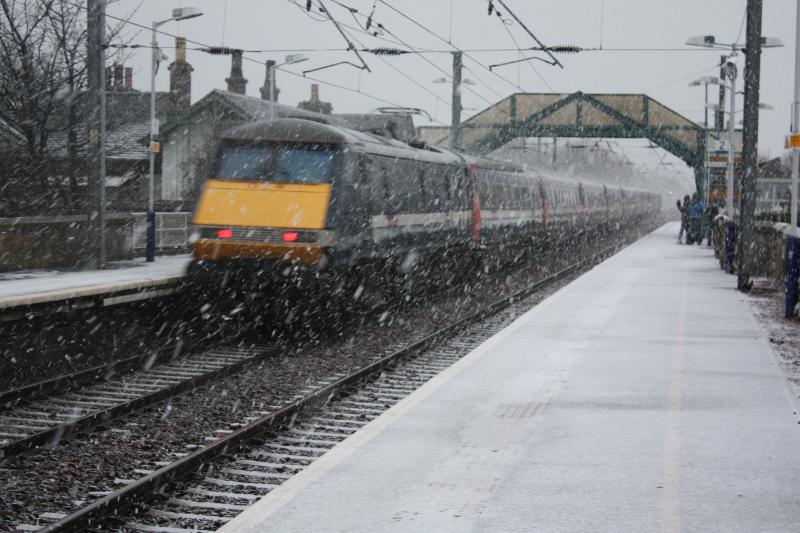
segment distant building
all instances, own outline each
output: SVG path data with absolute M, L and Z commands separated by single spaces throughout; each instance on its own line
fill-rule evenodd
M 319 89 L 319 84 L 311 84 L 311 92 L 310 99 L 306 101 L 303 101 L 298 104 L 298 108 L 317 113 L 328 115 L 332 114 L 333 108 L 332 104 L 328 102 L 324 102 L 320 100 Z
M 270 108 L 274 105 L 274 118 L 303 118 L 342 126 L 361 131 L 369 132 L 407 142 L 415 138 L 416 134 L 411 117 L 406 115 L 364 114 L 331 115 L 333 104 L 319 100 L 319 87 L 314 83 L 311 88 L 311 99 L 295 108 L 277 103 L 279 88 L 275 88 L 275 104 L 269 103 L 270 93 L 269 66 L 266 70 L 264 85 L 260 89 L 261 98 L 246 96 L 247 81 L 243 76 L 241 51 L 231 53 L 231 72 L 226 79 L 227 91 L 214 90 L 193 104 L 189 105 L 192 67 L 186 62 L 185 41 L 177 40 L 176 45 L 176 60 L 170 67 L 170 83 L 173 106 L 168 119 L 160 128 L 163 163 L 157 194 L 163 202 L 176 202 L 175 208 L 190 209 L 209 173 L 210 160 L 222 133 L 236 126 L 270 117 Z
M 224 131 L 245 123 L 268 118 L 270 114 L 270 102 L 262 99 L 220 90 L 215 90 L 193 104 L 189 110 L 173 120 L 168 121 L 160 130 L 163 141 L 163 173 L 161 183 L 161 199 L 176 201 L 191 200 L 195 197 L 207 176 L 210 156 L 216 143 Z M 274 104 L 276 118 L 306 118 L 318 120 L 324 118 L 317 114 L 279 104 Z
M 132 89 L 132 69 L 117 65 L 110 68 L 107 80 L 106 103 L 106 183 L 108 200 L 113 202 L 119 197 L 124 198 L 122 208 L 142 208 L 146 197 L 147 188 L 144 183 L 149 173 L 149 154 L 147 150 L 150 128 L 150 93 Z M 71 155 L 65 109 L 59 109 L 56 126 L 48 141 L 48 151 L 54 169 L 66 169 L 72 167 L 77 174 L 79 183 L 86 184 L 87 127 L 82 116 L 75 130 L 76 139 Z M 156 119 L 162 122 L 166 119 L 173 105 L 173 96 L 167 92 L 156 92 Z M 156 156 L 157 174 L 160 168 L 160 156 Z M 81 100 L 86 96 L 81 94 Z

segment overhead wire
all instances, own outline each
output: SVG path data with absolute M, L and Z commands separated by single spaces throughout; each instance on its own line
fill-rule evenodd
M 715 64 L 711 66 L 698 71 L 696 71 L 680 77 L 645 90 L 644 93 L 649 93 L 680 82 L 690 78 L 707 72 L 711 70 L 719 67 L 719 62 L 715 62 Z
M 332 23 L 348 44 L 348 49 L 352 50 L 362 64 L 362 69 L 372 72 L 369 67 L 360 54 L 355 48 L 350 38 L 340 26 L 338 22 L 324 4 L 322 0 L 316 0 L 320 7 L 329 18 Z
M 399 73 L 403 77 L 426 92 L 433 96 L 436 100 L 448 105 L 453 105 L 449 101 L 442 99 L 440 96 L 430 89 L 422 84 L 382 57 L 378 55 L 377 58 L 389 67 Z M 351 34 L 350 37 L 363 48 L 365 47 L 364 43 L 362 42 L 356 37 Z M 338 1 L 332 0 L 333 3 L 341 5 Z M 353 13 L 354 17 L 355 19 L 355 13 Z
M 401 38 L 393 32 L 387 28 L 384 24 L 377 22 L 375 25 L 402 43 L 407 48 L 448 78 L 452 80 L 453 77 L 451 73 L 445 70 L 435 63 L 417 51 L 415 47 L 407 43 Z M 489 105 L 493 105 L 494 103 L 467 85 L 463 85 L 461 86 L 485 102 Z M 358 13 L 357 9 L 348 6 L 337 0 L 332 0 L 330 1 L 354 13 Z
M 531 61 L 525 61 L 526 64 L 528 64 L 539 78 L 550 91 L 551 92 L 556 92 L 553 88 L 542 75 L 539 71 Z M 509 28 L 507 24 L 503 23 L 502 25 L 505 30 L 518 50 L 521 57 L 524 57 L 524 53 L 519 43 Z M 498 11 L 498 18 L 500 14 Z
M 546 45 L 544 45 L 519 17 L 505 4 L 504 0 L 489 0 L 489 13 L 491 16 L 493 5 L 493 1 L 497 1 L 512 17 L 517 23 L 538 45 L 549 57 L 550 61 L 543 60 L 555 66 L 560 66 L 563 70 L 564 66 L 560 62 L 553 54 Z
M 375 101 L 395 107 L 408 107 L 400 104 L 358 89 L 356 89 L 309 76 L 304 76 L 298 73 L 279 67 L 276 69 L 289 75 L 318 83 L 322 85 L 357 94 L 362 95 Z M 106 17 L 131 26 L 150 31 L 152 28 L 129 19 L 125 19 L 106 13 Z M 187 38 L 184 38 L 186 42 L 204 48 L 213 48 L 213 45 Z M 266 62 L 262 61 L 243 55 L 243 60 L 257 64 L 262 66 L 266 66 Z M 163 30 L 155 29 L 157 34 L 173 38 L 177 38 L 179 36 Z M 65 4 L 87 11 L 89 10 L 85 5 L 78 4 L 63 0 Z M 446 124 L 440 121 L 434 120 L 445 126 Z
M 503 81 L 509 85 L 523 91 L 523 90 L 519 85 L 499 74 L 494 72 L 481 62 L 477 60 L 464 50 L 459 49 L 458 47 L 449 42 L 441 36 L 402 11 L 396 8 L 385 0 L 377 0 L 382 4 L 421 29 L 448 45 L 452 47 L 456 51 L 461 51 L 463 55 L 497 78 Z M 488 84 L 476 75 L 479 81 L 488 87 Z
M 388 39 L 380 34 L 376 34 L 365 30 L 360 27 L 356 27 L 340 22 L 340 25 L 348 29 L 368 35 L 382 41 L 396 45 L 403 46 L 403 44 L 397 41 L 390 39 Z M 297 3 L 297 0 L 286 0 L 297 7 L 307 16 L 316 22 L 325 23 L 329 20 L 324 18 L 319 18 L 310 14 L 303 6 Z

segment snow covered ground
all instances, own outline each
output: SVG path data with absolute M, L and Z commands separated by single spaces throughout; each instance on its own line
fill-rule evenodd
M 142 258 L 136 260 L 110 263 L 106 270 L 76 271 L 66 271 L 43 270 L 23 271 L 0 274 L 0 308 L 32 304 L 129 289 L 144 288 L 176 281 L 182 277 L 190 260 L 190 255 L 182 255 L 157 257 L 155 262 L 148 263 Z
M 764 332 L 751 314 L 749 298 L 736 290 L 736 278 L 720 270 L 709 248 L 675 245 L 678 226 L 672 222 L 598 266 L 556 293 L 272 492 L 227 525 L 221 531 L 447 531 L 748 531 L 795 532 L 800 521 L 798 406 Z

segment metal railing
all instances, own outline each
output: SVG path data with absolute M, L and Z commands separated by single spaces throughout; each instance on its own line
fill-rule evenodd
M 188 240 L 191 227 L 192 212 L 162 212 L 156 214 L 156 249 L 160 251 L 184 251 L 188 249 Z M 146 213 L 131 213 L 134 218 L 133 231 L 133 244 L 134 252 L 143 252 L 146 247 Z

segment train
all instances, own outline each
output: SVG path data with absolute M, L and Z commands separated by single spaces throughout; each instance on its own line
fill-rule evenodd
M 406 143 L 387 135 L 353 130 L 320 121 L 289 118 L 251 122 L 223 133 L 194 213 L 195 235 L 191 271 L 195 273 L 248 265 L 262 272 L 274 267 L 282 272 L 303 272 L 331 276 L 380 268 L 409 269 L 426 261 L 468 264 L 476 257 L 488 258 L 554 238 L 611 228 L 652 215 L 661 209 L 661 196 L 652 191 L 530 172 L 514 164 L 452 151 L 415 141 Z

